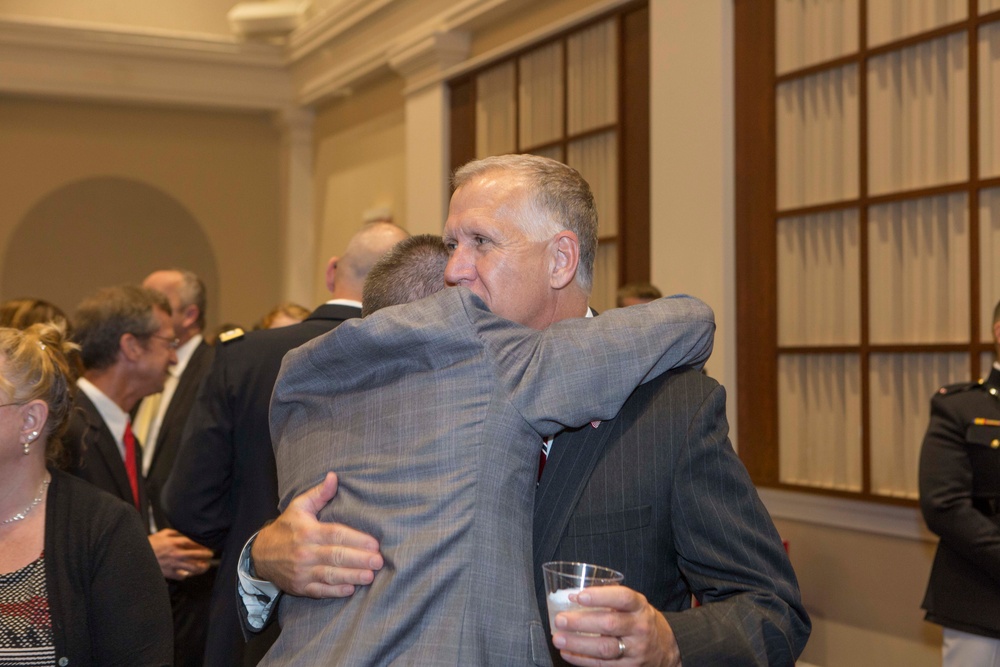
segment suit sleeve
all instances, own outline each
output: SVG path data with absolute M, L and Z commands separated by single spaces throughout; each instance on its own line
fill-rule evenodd
M 952 550 L 962 555 L 1000 583 L 1000 527 L 973 506 L 973 469 L 967 448 L 965 423 L 955 411 L 957 404 L 955 397 L 935 396 L 931 403 L 931 419 L 922 445 L 919 468 L 919 490 L 921 510 L 928 527 Z
M 165 666 L 173 663 L 173 622 L 166 585 L 138 515 L 126 505 L 122 504 L 109 511 L 102 521 L 93 554 L 90 605 L 92 652 L 94 664 L 112 666 Z M 123 630 L 123 622 L 127 623 L 127 630 Z
M 733 450 L 727 434 L 724 388 L 716 386 L 692 415 L 685 439 L 673 460 L 672 522 L 679 568 L 701 606 L 679 612 L 666 612 L 665 616 L 674 631 L 684 666 L 793 664 L 805 645 L 811 625 L 800 598 L 797 581 L 778 535 L 744 467 Z
M 232 399 L 228 379 L 227 357 L 223 345 L 217 352 L 211 369 L 202 382 L 188 419 L 173 470 L 163 490 L 164 509 L 173 527 L 193 540 L 217 551 L 222 548 L 233 521 L 233 513 L 230 496 L 235 456 L 234 448 Z
M 579 427 L 592 420 L 613 418 L 636 387 L 673 368 L 684 366 L 702 366 L 711 354 L 715 328 L 713 313 L 707 305 L 693 297 L 675 296 L 660 299 L 645 305 L 613 310 L 599 317 L 564 320 L 530 336 L 525 336 L 524 330 L 496 317 L 482 317 L 481 336 L 494 358 L 500 382 L 523 417 L 542 435 L 551 435 L 567 427 Z

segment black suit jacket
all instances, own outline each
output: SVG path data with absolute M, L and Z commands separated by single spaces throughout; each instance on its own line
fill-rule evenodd
M 263 524 L 278 515 L 277 479 L 269 427 L 269 402 L 282 360 L 286 352 L 332 329 L 348 318 L 360 317 L 360 309 L 341 305 L 322 305 L 300 324 L 282 328 L 253 332 L 217 346 L 215 359 L 201 386 L 187 424 L 174 469 L 163 494 L 165 512 L 175 528 L 196 541 L 222 552 L 219 572 L 212 596 L 212 613 L 206 651 L 206 666 L 240 664 L 245 647 L 235 605 L 237 561 L 244 544 Z
M 1000 371 L 994 369 L 985 382 L 954 385 L 941 389 L 931 400 L 931 418 L 922 446 L 919 471 L 920 502 L 924 518 L 929 528 L 940 537 L 923 604 L 928 620 L 949 628 L 987 637 L 1000 638 L 1000 397 Z
M 540 565 L 549 560 L 584 561 L 611 567 L 625 574 L 625 584 L 643 594 L 655 608 L 663 611 L 676 636 L 684 666 L 792 664 L 805 645 L 811 626 L 801 602 L 796 579 L 772 522 L 728 438 L 724 388 L 694 369 L 679 369 L 639 387 L 613 420 L 564 433 L 556 438 L 537 490 L 534 523 L 534 565 L 536 596 L 544 619 L 547 615 Z M 689 610 L 692 593 L 704 604 Z M 554 663 L 563 664 L 553 649 Z
M 116 441 L 93 403 L 82 390 L 77 390 L 66 433 L 63 439 L 72 459 L 68 472 L 88 481 L 134 507 L 135 505 L 124 462 Z M 149 530 L 150 503 L 144 479 L 140 473 L 138 486 L 140 512 L 145 530 Z M 141 459 L 141 446 L 137 444 L 137 464 Z
M 162 528 L 169 526 L 162 509 L 161 495 L 176 460 L 186 423 L 197 395 L 198 388 L 211 366 L 214 355 L 214 348 L 202 341 L 194 350 L 179 380 L 166 411 L 157 437 L 152 460 L 146 475 L 148 489 L 157 526 Z

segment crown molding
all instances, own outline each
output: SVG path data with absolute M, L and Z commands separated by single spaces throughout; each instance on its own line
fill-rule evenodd
M 251 110 L 279 110 L 291 104 L 293 90 L 280 46 L 240 42 L 231 38 L 164 31 L 139 30 L 64 21 L 13 19 L 0 20 L 0 91 L 21 94 Z
M 343 0 L 338 4 L 334 5 L 306 21 L 303 25 L 293 30 L 289 37 L 287 55 L 289 61 L 294 62 L 305 58 L 357 25 L 400 0 Z

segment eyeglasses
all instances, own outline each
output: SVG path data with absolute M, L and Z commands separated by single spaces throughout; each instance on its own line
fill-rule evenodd
M 22 402 L 13 402 L 5 404 L 0 404 L 0 408 L 12 406 L 22 406 L 25 404 Z
M 156 334 L 151 334 L 150 337 L 159 339 L 165 341 L 169 349 L 173 350 L 177 350 L 180 346 L 180 342 L 178 338 L 174 337 L 168 337 Z

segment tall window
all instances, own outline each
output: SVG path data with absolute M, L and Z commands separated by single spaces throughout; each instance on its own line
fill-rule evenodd
M 451 82 L 452 116 L 452 165 L 454 169 L 470 159 L 510 153 L 532 153 L 562 161 L 578 170 L 592 186 L 599 217 L 599 243 L 591 305 L 601 311 L 614 306 L 615 291 L 624 282 L 649 280 L 648 49 L 648 11 L 645 3 L 631 5 L 504 58 Z
M 917 457 L 928 419 L 929 396 L 941 385 L 987 374 L 992 358 L 992 309 L 1000 294 L 1000 272 L 994 269 L 1000 248 L 1000 0 L 736 0 L 737 233 L 739 320 L 740 451 L 758 483 L 905 503 L 917 497 Z

